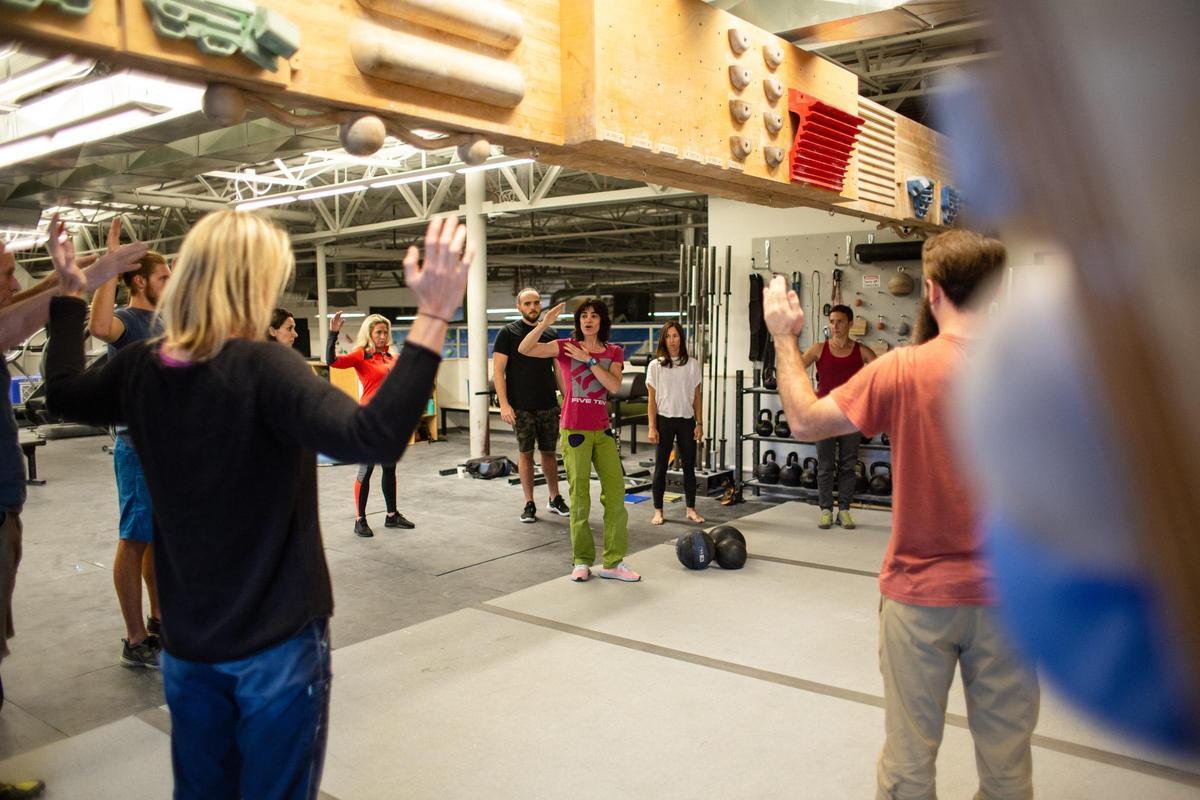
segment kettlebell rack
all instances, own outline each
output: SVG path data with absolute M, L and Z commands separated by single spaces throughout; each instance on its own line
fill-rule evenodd
M 745 372 L 739 369 L 735 374 L 735 388 L 738 401 L 738 412 L 735 416 L 734 474 L 739 481 L 742 489 L 750 488 L 757 497 L 763 492 L 791 499 L 798 499 L 813 504 L 817 504 L 818 490 L 811 488 L 763 482 L 757 478 L 743 481 L 744 467 L 744 442 L 752 442 L 753 464 L 759 465 L 764 457 L 763 443 L 816 446 L 814 442 L 804 442 L 792 438 L 758 434 L 754 432 L 754 426 L 764 408 L 762 401 L 764 395 L 778 395 L 778 390 L 761 388 L 759 370 L 755 369 L 753 375 L 754 385 L 746 387 Z M 879 458 L 873 461 L 863 460 L 869 474 L 876 464 L 887 463 L 891 475 L 891 449 L 889 445 L 873 442 L 860 444 L 860 452 L 866 451 L 880 454 Z M 868 506 L 891 507 L 893 497 L 889 494 L 856 493 L 855 498 L 856 503 Z M 787 454 L 777 455 L 777 460 L 782 466 Z M 752 398 L 747 424 L 747 397 Z

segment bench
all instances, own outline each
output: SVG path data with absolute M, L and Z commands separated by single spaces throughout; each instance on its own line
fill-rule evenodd
M 46 480 L 37 478 L 36 453 L 37 448 L 45 446 L 46 440 L 32 434 L 20 433 L 19 438 L 19 443 L 23 454 L 27 462 L 27 485 L 46 485 Z

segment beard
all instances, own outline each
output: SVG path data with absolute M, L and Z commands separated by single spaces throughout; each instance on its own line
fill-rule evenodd
M 540 308 L 537 312 L 523 313 L 523 320 L 529 324 L 536 326 L 541 316 L 541 312 Z
M 933 314 L 928 298 L 923 298 L 921 304 L 914 329 L 913 342 L 919 345 L 936 337 L 939 332 L 939 327 L 936 319 Z
M 147 302 L 151 307 L 156 308 L 161 295 L 157 290 L 148 285 L 147 285 L 144 292 L 144 295 Z

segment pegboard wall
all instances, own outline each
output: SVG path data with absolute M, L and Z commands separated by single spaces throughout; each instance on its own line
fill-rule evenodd
M 753 267 L 766 279 L 771 272 L 782 274 L 794 282 L 798 274 L 800 286 L 799 292 L 806 316 L 805 328 L 800 337 L 803 347 L 826 338 L 827 319 L 823 312 L 824 304 L 837 304 L 830 299 L 835 268 L 842 271 L 841 302 L 854 310 L 856 320 L 862 317 L 867 323 L 866 334 L 850 336 L 881 355 L 889 349 L 910 344 L 921 301 L 922 274 L 920 261 L 858 263 L 853 257 L 853 247 L 859 244 L 904 241 L 889 230 L 867 234 L 860 231 L 852 233 L 818 234 L 759 238 L 752 240 Z M 901 269 L 913 279 L 913 290 L 906 296 L 893 296 L 888 289 L 889 282 Z M 880 331 L 876 325 L 882 320 L 884 328 Z

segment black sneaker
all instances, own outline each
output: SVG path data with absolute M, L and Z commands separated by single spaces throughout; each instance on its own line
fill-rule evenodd
M 386 515 L 385 520 L 385 527 L 411 529 L 415 528 L 415 524 L 410 521 L 398 512 L 393 512 Z
M 367 523 L 365 518 L 359 518 L 355 520 L 354 533 L 360 537 L 367 538 L 373 537 L 374 533 Z
M 549 511 L 560 516 L 570 516 L 570 509 L 561 494 L 560 494 L 550 500 L 547 507 Z
M 126 639 L 122 639 L 123 647 L 120 663 L 125 667 L 137 668 L 160 669 L 159 653 L 148 641 L 144 641 L 135 646 L 131 646 Z
M 536 522 L 536 504 L 532 501 L 528 501 L 525 505 L 522 513 L 519 518 L 519 521 L 523 523 L 531 523 Z
M 146 628 L 149 635 L 158 636 L 161 634 L 161 621 L 157 618 L 151 616 L 147 616 L 146 621 Z

